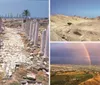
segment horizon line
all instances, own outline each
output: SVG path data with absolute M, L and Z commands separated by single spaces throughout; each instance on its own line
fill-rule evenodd
M 56 14 L 50 14 L 50 16 L 60 15 L 69 16 L 77 17 L 86 18 L 84 17 L 89 18 L 95 18 L 100 17 L 100 15 L 94 16 L 95 17 L 89 16 L 91 17 L 87 16 L 77 15 L 73 15 L 61 14 L 57 13 L 59 14 L 54 13 Z

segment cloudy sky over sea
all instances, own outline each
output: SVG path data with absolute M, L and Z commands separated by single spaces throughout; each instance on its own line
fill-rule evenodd
M 82 64 L 87 65 L 91 64 L 94 65 L 100 65 L 100 51 L 99 53 L 100 49 L 100 43 L 84 43 L 86 44 L 82 43 L 51 43 L 51 64 L 79 64 L 77 65 L 81 64 L 84 65 Z

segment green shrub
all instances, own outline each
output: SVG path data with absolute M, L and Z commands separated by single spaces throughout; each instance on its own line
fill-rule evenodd
M 66 23 L 69 25 L 72 25 L 72 23 L 70 22 Z

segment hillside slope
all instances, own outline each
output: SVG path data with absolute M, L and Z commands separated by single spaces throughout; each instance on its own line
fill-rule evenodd
M 100 75 L 98 76 L 97 76 L 94 78 L 88 80 L 78 85 L 100 85 Z
M 55 16 L 51 16 L 51 32 L 50 30 L 51 34 L 51 41 L 63 41 L 61 40 L 68 41 L 99 41 L 100 39 L 100 28 L 99 30 L 100 26 L 100 20 L 97 18 L 92 19 L 88 18 L 84 18 L 76 16 L 71 16 L 57 15 L 53 15 Z

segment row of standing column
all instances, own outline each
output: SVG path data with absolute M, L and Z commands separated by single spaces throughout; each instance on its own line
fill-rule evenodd
M 28 38 L 30 41 L 31 42 L 35 45 L 33 46 L 37 46 L 38 43 L 38 39 L 39 35 L 38 37 L 39 27 L 39 22 L 36 20 L 26 20 L 26 22 L 22 24 L 23 28 L 26 33 Z M 41 41 L 40 50 L 41 54 L 45 55 L 44 56 L 44 57 L 48 57 L 49 55 L 49 27 L 46 28 L 48 29 L 43 30 L 41 37 Z

